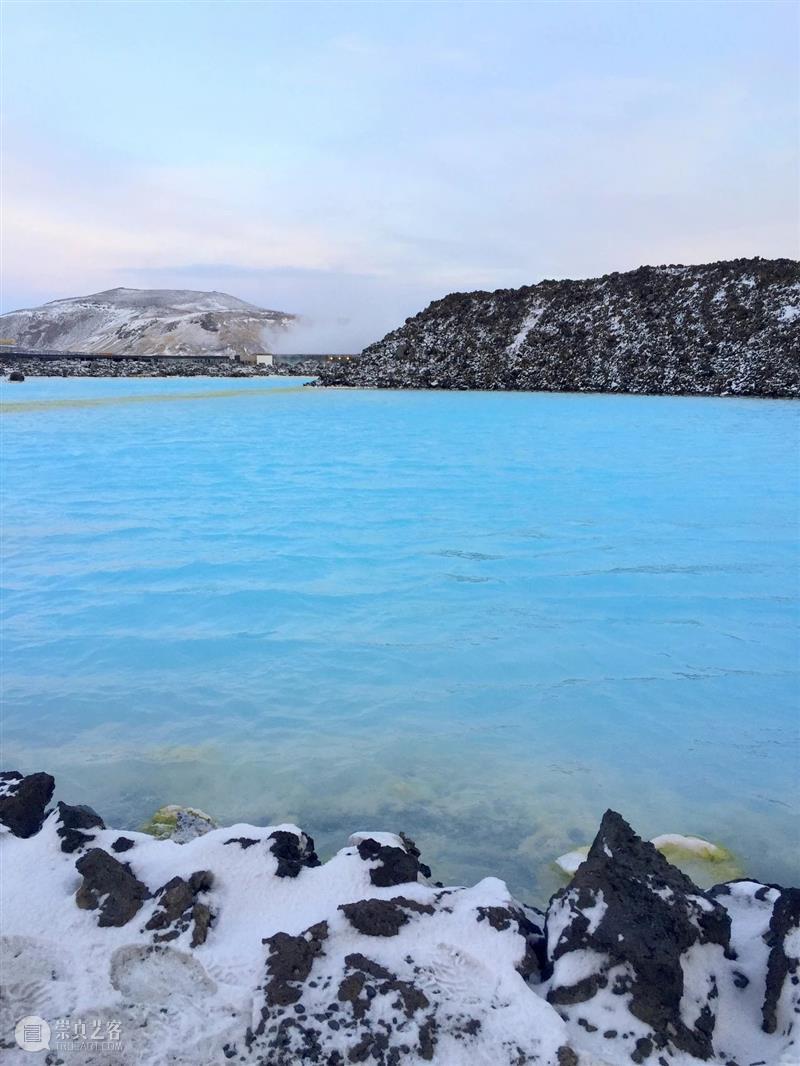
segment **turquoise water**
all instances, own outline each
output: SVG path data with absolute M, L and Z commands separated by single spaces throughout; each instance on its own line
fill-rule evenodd
M 750 875 L 789 882 L 798 880 L 797 405 L 781 401 L 577 395 L 305 390 L 292 380 L 194 380 L 41 379 L 2 385 L 4 765 L 55 772 L 61 797 L 94 805 L 112 823 L 133 828 L 166 801 L 198 805 L 221 820 L 299 821 L 326 854 L 343 845 L 348 832 L 365 828 L 403 829 L 415 837 L 442 881 L 470 881 L 493 872 L 528 899 L 541 899 L 558 884 L 551 859 L 591 838 L 605 806 L 617 807 L 641 833 L 692 832 L 730 846 Z

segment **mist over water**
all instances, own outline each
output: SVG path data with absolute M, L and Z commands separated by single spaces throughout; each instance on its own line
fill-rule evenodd
M 378 303 L 352 314 L 345 309 L 327 308 L 308 314 L 300 314 L 286 329 L 265 330 L 265 348 L 276 355 L 287 354 L 356 354 L 375 341 L 380 340 L 386 333 L 402 324 L 403 318 L 395 318 L 389 309 Z
M 370 341 L 364 338 L 379 339 L 384 333 L 370 333 L 361 322 L 356 323 L 348 316 L 312 318 L 301 316 L 285 330 L 265 331 L 265 347 L 275 355 L 296 354 L 358 354 Z
M 469 882 L 488 874 L 502 875 L 523 898 L 541 900 L 559 883 L 550 860 L 591 838 L 605 807 L 618 808 L 641 833 L 692 832 L 732 847 L 747 874 L 788 884 L 797 880 L 797 724 L 796 409 L 790 402 L 619 396 L 317 390 L 283 378 L 240 382 L 227 391 L 215 380 L 36 379 L 1 388 L 5 765 L 55 773 L 60 798 L 93 804 L 111 824 L 135 827 L 164 802 L 197 804 L 222 821 L 300 822 L 327 855 L 359 829 L 403 829 L 416 838 L 437 879 Z
M 287 329 L 271 332 L 267 339 L 268 350 L 281 354 L 355 354 L 403 324 L 405 319 L 450 291 L 446 280 L 434 284 L 418 282 L 411 278 L 404 281 L 372 275 L 358 275 L 327 271 L 276 271 L 269 273 L 267 279 L 235 276 L 229 280 L 236 285 L 236 291 L 251 293 L 250 298 L 262 307 L 269 292 L 269 306 L 297 313 L 296 321 Z M 298 305 L 298 282 L 303 280 L 302 297 Z

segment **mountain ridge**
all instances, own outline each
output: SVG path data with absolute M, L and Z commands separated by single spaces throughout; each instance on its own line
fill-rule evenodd
M 545 281 L 515 289 L 453 293 L 436 301 L 363 351 L 359 359 L 320 368 L 320 384 L 394 388 L 492 389 L 800 396 L 800 265 L 796 260 L 751 258 L 695 265 L 643 266 L 629 272 L 614 272 L 595 279 Z
M 8 312 L 0 317 L 0 332 L 23 349 L 38 350 L 104 352 L 128 356 L 184 354 L 214 354 L 235 356 L 249 352 L 269 350 L 272 341 L 295 321 L 295 316 L 286 312 L 263 309 L 225 293 L 175 289 L 138 289 L 119 287 L 84 296 L 62 298 L 34 307 Z

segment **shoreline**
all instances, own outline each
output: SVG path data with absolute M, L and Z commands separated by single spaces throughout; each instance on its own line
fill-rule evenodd
M 212 372 L 206 362 L 185 366 L 183 362 L 155 367 L 142 364 L 143 360 L 95 360 L 90 363 L 73 360 L 20 360 L 12 365 L 2 365 L 0 380 L 8 384 L 24 384 L 24 381 L 11 381 L 9 375 L 15 372 L 22 373 L 25 378 L 66 379 L 151 379 L 196 378 L 233 380 L 284 377 L 311 378 L 302 386 L 326 391 L 451 393 L 489 394 L 640 397 L 695 399 L 723 399 L 785 401 L 799 401 L 800 394 L 792 393 L 718 392 L 714 391 L 664 391 L 652 392 L 611 389 L 605 390 L 562 388 L 468 388 L 463 386 L 435 387 L 428 385 L 398 385 L 329 383 L 319 380 L 319 369 L 306 364 L 279 364 L 269 367 L 242 364 Z M 137 363 L 135 369 L 124 364 Z M 80 364 L 80 370 L 75 372 L 75 364 Z
M 791 1064 L 798 1057 L 794 1019 L 800 1007 L 800 891 L 741 879 L 701 890 L 611 810 L 606 812 L 592 846 L 566 886 L 540 911 L 512 897 L 502 880 L 489 876 L 471 887 L 446 887 L 436 880 L 413 841 L 402 834 L 360 830 L 326 863 L 319 862 L 312 838 L 295 825 L 216 827 L 201 811 L 163 808 L 146 833 L 111 829 L 89 806 L 50 805 L 55 783 L 50 774 L 0 774 L 6 950 L 12 951 L 9 1015 L 36 1015 L 51 1028 L 54 1050 L 75 1050 L 57 1039 L 56 1022 L 90 1017 L 116 1023 L 115 1063 L 149 1063 L 165 1053 L 194 1066 L 226 1060 L 282 1066 L 372 1061 L 389 1066 L 412 1063 L 572 1066 L 754 1062 Z M 3 1037 L 11 1063 L 28 1061 L 8 1032 Z
M 319 361 L 308 361 L 267 365 L 241 363 L 231 360 L 209 360 L 205 358 L 192 359 L 184 356 L 178 359 L 118 356 L 111 358 L 46 357 L 24 356 L 17 358 L 0 350 L 0 376 L 8 381 L 12 373 L 20 373 L 27 377 L 68 378 L 168 378 L 178 377 L 237 378 L 263 378 L 279 376 L 310 376 L 309 366 L 318 369 Z

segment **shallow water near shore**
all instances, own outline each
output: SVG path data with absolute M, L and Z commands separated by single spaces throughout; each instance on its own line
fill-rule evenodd
M 199 805 L 222 822 L 296 820 L 328 855 L 358 829 L 404 830 L 415 837 L 436 878 L 452 883 L 499 875 L 523 898 L 541 902 L 560 882 L 551 860 L 591 839 L 605 807 L 615 807 L 644 835 L 673 832 L 699 835 L 732 848 L 748 875 L 789 884 L 799 881 L 797 473 L 800 408 L 788 401 L 550 394 L 320 390 L 286 378 L 229 382 L 195 379 L 35 379 L 0 386 L 2 464 L 4 765 L 55 773 L 59 798 L 94 805 L 111 825 L 136 827 L 165 802 Z

